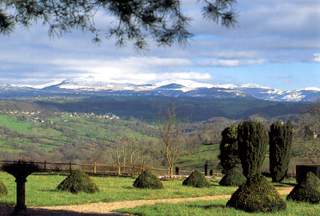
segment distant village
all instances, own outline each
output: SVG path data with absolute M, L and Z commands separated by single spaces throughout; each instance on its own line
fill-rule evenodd
M 27 120 L 31 121 L 35 123 L 45 123 L 48 121 L 47 117 L 49 117 L 40 111 L 28 111 L 8 110 L 0 110 L 0 114 L 5 114 L 7 115 L 16 117 L 21 120 Z M 97 119 L 102 120 L 118 120 L 121 118 L 120 117 L 111 113 L 104 114 L 102 115 L 98 115 L 94 113 L 80 113 L 74 112 L 70 113 L 66 112 L 53 112 L 53 115 L 63 117 L 70 118 L 83 118 L 95 120 Z

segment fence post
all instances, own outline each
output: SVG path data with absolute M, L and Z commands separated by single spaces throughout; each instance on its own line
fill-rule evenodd
M 94 162 L 93 167 L 93 174 L 96 174 L 97 172 L 97 166 L 96 162 Z
M 179 171 L 180 171 L 179 167 L 176 167 L 175 170 L 175 174 L 178 175 L 179 175 Z
M 70 160 L 69 165 L 69 171 L 71 175 L 72 169 L 72 164 Z
M 208 174 L 208 161 L 206 161 L 204 167 L 204 171 L 206 177 Z
M 210 176 L 213 176 L 213 171 L 214 170 L 210 169 Z
M 44 171 L 48 170 L 47 169 L 47 161 L 44 161 Z

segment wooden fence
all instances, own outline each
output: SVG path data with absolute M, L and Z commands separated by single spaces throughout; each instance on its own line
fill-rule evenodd
M 61 162 L 55 163 L 57 162 L 37 161 L 27 161 L 35 164 L 39 166 L 41 172 L 54 173 L 68 173 L 74 170 L 81 170 L 85 172 L 90 175 L 105 176 L 133 176 L 137 175 L 143 171 L 148 170 L 152 171 L 155 175 L 160 176 L 167 176 L 167 169 L 151 167 L 146 165 L 124 166 L 118 167 L 118 166 L 102 164 L 98 163 L 86 164 L 73 163 L 71 162 L 65 163 Z M 176 168 L 175 171 L 175 175 L 189 175 L 192 171 L 190 168 L 189 170 Z M 3 164 L 14 163 L 18 161 L 0 161 L 0 168 Z M 212 171 L 207 170 L 207 174 L 213 175 L 217 175 L 220 173 L 215 173 L 211 170 Z M 203 170 L 204 174 L 206 172 L 204 168 Z
M 74 170 L 81 170 L 85 172 L 90 175 L 105 176 L 134 176 L 139 174 L 144 170 L 148 170 L 152 171 L 155 175 L 160 176 L 167 176 L 167 169 L 161 168 L 157 168 L 144 165 L 126 166 L 121 166 L 119 172 L 119 167 L 114 165 L 109 165 L 98 163 L 87 164 L 83 164 L 68 162 L 69 163 L 64 162 L 28 161 L 40 166 L 41 172 L 54 173 L 68 173 Z M 298 159 L 294 158 L 290 161 L 288 172 L 288 176 L 292 177 L 296 177 L 296 165 L 311 165 L 320 164 L 320 159 L 316 158 L 300 158 Z M 202 172 L 209 176 L 222 176 L 221 172 L 218 172 L 210 166 L 204 164 Z M 194 170 L 190 169 L 183 169 L 175 168 L 175 175 L 180 175 L 185 176 L 190 174 Z M 14 163 L 18 161 L 0 161 L 0 170 L 2 165 L 8 163 Z M 268 173 L 270 171 L 266 163 L 263 168 L 264 172 Z

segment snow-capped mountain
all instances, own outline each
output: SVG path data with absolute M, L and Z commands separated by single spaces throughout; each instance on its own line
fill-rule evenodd
M 233 85 L 235 84 L 220 84 L 204 83 L 188 80 L 168 81 L 164 81 L 156 83 L 146 84 L 118 83 L 111 83 L 88 79 L 80 79 L 76 80 L 66 80 L 59 82 L 52 82 L 52 85 L 42 85 L 43 88 L 33 87 L 30 85 L 21 86 L 11 85 L 0 85 L 0 97 L 4 95 L 10 95 L 11 91 L 15 97 L 20 93 L 26 96 L 28 92 L 33 96 L 37 95 L 56 94 L 69 94 L 112 95 L 127 95 L 125 96 L 136 95 L 143 96 L 143 95 L 175 97 L 191 97 L 214 98 L 243 98 L 247 97 L 271 101 L 294 102 L 311 102 L 320 100 L 320 88 L 314 87 L 299 90 L 285 91 L 257 85 L 253 84 Z

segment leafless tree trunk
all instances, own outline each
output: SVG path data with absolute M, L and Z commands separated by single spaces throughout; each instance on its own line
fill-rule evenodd
M 165 118 L 165 120 L 159 127 L 160 137 L 163 148 L 164 155 L 167 163 L 168 169 L 168 173 L 169 177 L 172 177 L 173 175 L 174 170 L 174 166 L 177 160 L 180 155 L 182 149 L 183 139 L 182 134 L 182 130 L 177 122 L 176 117 L 175 111 L 174 107 L 170 107 L 167 111 Z

